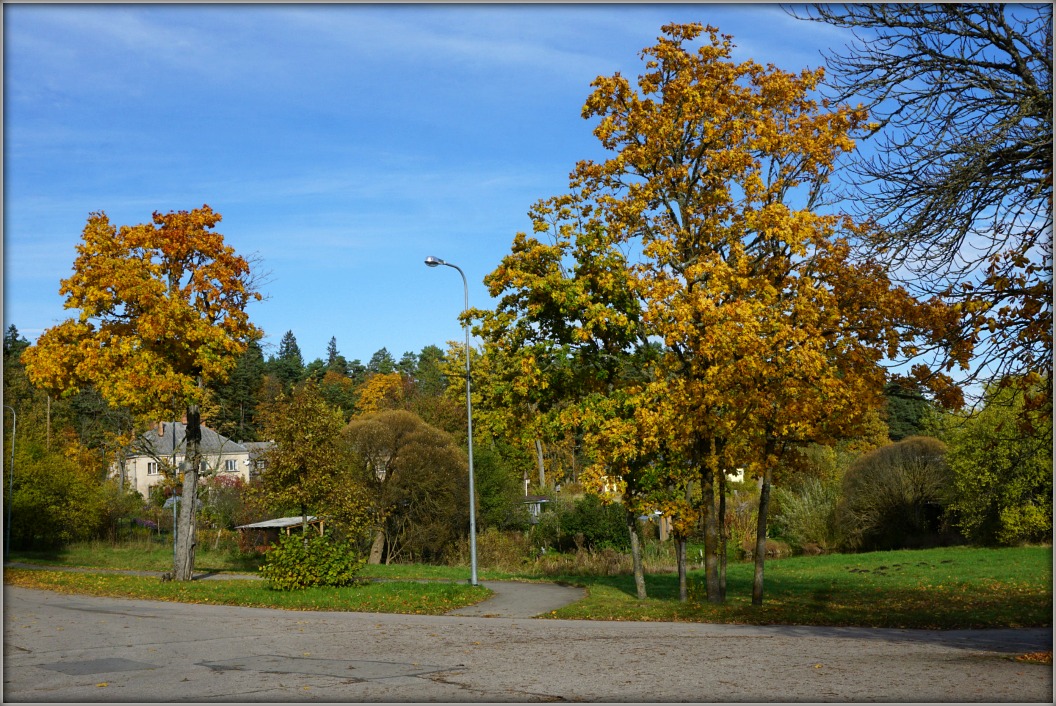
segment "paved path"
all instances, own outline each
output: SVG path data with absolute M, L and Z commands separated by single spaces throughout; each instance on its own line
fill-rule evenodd
M 1012 655 L 1052 648 L 1052 630 L 926 631 L 583 621 L 291 611 L 79 596 L 4 586 L 4 701 L 114 702 L 192 701 L 223 702 L 382 701 L 386 702 L 677 701 L 736 701 L 1053 702 L 1053 668 L 1014 662 Z

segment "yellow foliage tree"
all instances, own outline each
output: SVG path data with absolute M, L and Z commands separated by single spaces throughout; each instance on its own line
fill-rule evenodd
M 365 380 L 360 386 L 357 406 L 359 414 L 366 414 L 382 411 L 402 408 L 406 393 L 407 382 L 402 374 L 398 372 L 390 373 L 375 373 Z
M 111 405 L 127 407 L 142 419 L 161 419 L 176 401 L 187 409 L 187 466 L 183 475 L 183 499 L 196 498 L 198 475 L 201 409 L 206 383 L 224 381 L 251 340 L 261 335 L 244 312 L 248 302 L 261 298 L 254 288 L 248 261 L 235 252 L 214 229 L 222 217 L 207 206 L 192 210 L 153 214 L 152 223 L 115 227 L 103 212 L 90 213 L 73 266 L 73 275 L 60 283 L 66 308 L 80 311 L 77 316 L 45 331 L 23 356 L 27 371 L 36 386 L 58 393 L 70 393 L 90 383 Z M 176 580 L 190 580 L 194 562 L 195 523 L 194 502 L 182 502 L 173 571 Z

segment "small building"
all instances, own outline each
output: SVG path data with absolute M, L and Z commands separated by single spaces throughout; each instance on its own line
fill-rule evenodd
M 301 516 L 293 516 L 271 519 L 237 526 L 236 529 L 239 533 L 239 547 L 244 551 L 254 550 L 263 552 L 278 541 L 282 534 L 290 535 L 294 531 L 301 531 L 305 519 Z M 324 519 L 309 515 L 307 519 L 308 525 L 321 536 L 324 532 Z
M 544 496 L 534 495 L 525 495 L 523 502 L 527 507 L 529 512 L 529 519 L 532 524 L 537 524 L 541 515 L 543 504 L 550 502 L 548 498 Z

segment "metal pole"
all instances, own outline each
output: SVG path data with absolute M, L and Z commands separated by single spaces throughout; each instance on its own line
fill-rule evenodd
M 14 408 L 4 404 L 4 408 L 10 410 L 12 414 L 11 464 L 8 476 L 7 511 L 4 550 L 4 561 L 9 559 L 13 495 L 14 460 L 17 420 L 17 415 Z
M 467 424 L 468 438 L 468 458 L 470 530 L 471 585 L 478 586 L 476 541 L 474 471 L 472 425 L 471 381 L 470 344 L 470 334 L 468 321 L 462 325 L 465 331 L 466 383 Z M 463 271 L 458 266 L 430 256 L 425 261 L 427 265 L 433 267 L 442 264 L 456 269 L 462 277 L 464 287 L 465 305 L 465 312 L 469 312 L 468 282 Z

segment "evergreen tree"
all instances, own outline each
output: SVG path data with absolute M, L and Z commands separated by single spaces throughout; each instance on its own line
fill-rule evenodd
M 406 351 L 396 365 L 396 370 L 405 376 L 413 379 L 417 377 L 418 359 L 418 355 L 411 351 Z
M 371 374 L 388 374 L 396 371 L 396 361 L 385 347 L 384 347 L 374 353 L 371 358 L 366 367 L 366 371 Z
M 349 364 L 345 358 L 338 351 L 336 337 L 332 337 L 329 342 L 327 349 L 327 355 L 326 370 L 344 376 L 349 376 Z
M 229 438 L 241 441 L 254 441 L 259 439 L 256 409 L 260 400 L 259 397 L 266 370 L 263 353 L 259 342 L 253 340 L 239 360 L 227 383 L 215 387 L 214 391 L 219 408 L 211 423 L 215 430 Z
M 288 390 L 297 383 L 303 380 L 305 375 L 305 368 L 303 358 L 295 337 L 292 330 L 286 332 L 280 342 L 277 358 L 276 356 L 268 360 L 268 371 L 274 375 L 282 385 L 284 390 Z

